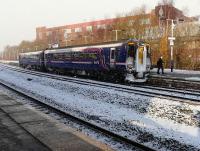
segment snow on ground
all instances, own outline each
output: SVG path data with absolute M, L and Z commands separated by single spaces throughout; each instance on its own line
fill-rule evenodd
M 99 125 L 129 138 L 136 139 L 140 142 L 142 142 L 161 150 L 163 146 L 167 147 L 171 145 L 168 149 L 175 149 L 172 147 L 183 146 L 189 147 L 196 149 L 190 146 L 193 146 L 200 149 L 200 105 L 190 105 L 186 103 L 182 103 L 154 97 L 148 97 L 131 93 L 123 92 L 111 89 L 82 85 L 68 82 L 60 81 L 42 77 L 34 76 L 7 70 L 2 67 L 0 69 L 0 80 L 4 82 L 9 83 L 23 91 L 33 94 L 45 102 L 60 108 L 65 111 Z
M 1 63 L 7 63 L 5 64 L 14 63 L 19 63 L 19 61 L 17 60 L 0 60 Z
M 185 70 L 173 69 L 173 73 L 184 74 L 194 74 L 192 75 L 199 74 L 200 76 L 200 71 L 189 70 Z M 171 73 L 171 69 L 164 69 L 164 72 L 167 73 Z M 151 72 L 157 72 L 157 68 L 153 68 L 155 69 L 151 70 Z
M 177 78 L 175 77 L 180 78 L 190 81 L 200 81 L 200 71 L 188 70 L 184 70 L 174 69 L 172 73 L 171 70 L 172 69 L 164 69 L 164 74 L 165 72 L 164 76 L 168 77 L 166 76 Z M 151 73 L 155 74 L 156 72 L 157 74 L 157 68 L 153 68 L 155 69 L 151 70 Z
M 185 80 L 200 81 L 200 77 L 188 77 L 190 78 L 185 78 Z

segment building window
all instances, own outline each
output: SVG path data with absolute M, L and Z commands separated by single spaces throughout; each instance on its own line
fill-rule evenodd
M 73 31 L 71 29 L 65 29 L 65 31 L 63 32 L 70 33 Z
M 130 34 L 132 35 L 136 35 L 136 33 L 135 29 L 130 29 Z
M 42 31 L 41 33 L 40 31 L 38 35 L 40 40 L 42 40 L 43 36 L 42 35 Z
M 86 31 L 91 32 L 92 32 L 92 26 L 87 26 L 86 29 Z
M 129 26 L 133 26 L 135 22 L 134 20 L 129 20 L 128 23 Z
M 97 29 L 106 29 L 106 25 L 104 24 L 100 25 L 97 25 Z
M 50 32 L 49 30 L 47 33 L 46 31 L 46 36 L 51 36 L 52 34 L 51 30 Z
M 75 32 L 82 32 L 82 28 L 78 27 L 80 28 L 75 28 Z
M 71 29 L 64 29 L 64 34 L 63 35 L 65 39 L 66 39 L 70 38 L 70 35 L 72 31 Z
M 150 19 L 148 18 L 144 19 L 141 19 L 140 22 L 142 24 L 150 24 Z

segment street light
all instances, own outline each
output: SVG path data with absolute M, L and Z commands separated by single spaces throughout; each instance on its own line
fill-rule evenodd
M 170 43 L 170 49 L 171 47 L 170 56 L 170 64 L 171 72 L 173 72 L 174 65 L 173 54 L 173 49 L 175 37 L 174 36 L 174 30 L 175 26 L 174 22 L 178 22 L 177 23 L 180 21 L 184 21 L 184 19 L 179 19 L 175 20 L 173 19 L 159 18 L 159 20 L 166 20 L 167 22 L 167 30 L 168 28 L 168 21 L 171 21 L 171 37 L 168 37 L 168 39 Z
M 16 54 L 16 60 L 19 60 L 19 49 L 17 49 Z
M 116 36 L 116 42 L 118 39 L 118 32 L 123 30 L 111 30 L 115 32 Z
M 174 38 L 174 33 L 173 32 L 175 27 L 174 20 L 172 19 L 167 19 L 167 21 L 171 21 L 171 37 L 168 37 L 168 38 L 170 42 L 171 52 L 170 54 L 171 58 L 170 56 L 171 60 L 170 58 L 170 64 L 171 72 L 173 72 L 174 65 L 173 56 L 173 49 L 175 37 Z
M 38 46 L 35 46 L 35 50 L 37 51 L 38 50 Z
M 88 36 L 84 35 L 83 35 L 85 42 L 84 40 L 85 44 L 87 44 L 87 40 Z
M 183 19 L 179 19 L 175 20 L 171 19 L 165 19 L 168 21 L 171 21 L 171 37 L 168 37 L 168 38 L 170 42 L 171 51 L 170 56 L 171 56 L 170 59 L 171 57 L 170 64 L 171 72 L 173 72 L 174 65 L 173 54 L 173 49 L 175 37 L 174 36 L 174 30 L 175 26 L 174 22 L 180 23 L 178 22 L 181 21 L 185 21 Z M 168 22 L 167 23 L 168 26 Z M 167 28 L 168 30 L 168 27 Z

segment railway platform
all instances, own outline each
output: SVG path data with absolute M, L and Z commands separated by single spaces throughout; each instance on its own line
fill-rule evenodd
M 164 74 L 157 74 L 157 70 L 156 68 L 151 71 L 150 78 L 149 78 L 147 83 L 150 85 L 154 85 L 166 87 L 171 87 L 185 89 L 200 89 L 200 71 L 184 70 L 178 70 L 174 69 L 174 70 L 172 73 L 170 69 L 166 69 L 164 70 Z
M 172 73 L 170 69 L 166 69 L 164 70 L 164 74 L 157 74 L 157 69 L 153 69 L 155 70 L 152 70 L 151 75 L 153 77 L 158 77 L 169 78 L 180 79 L 190 81 L 197 81 L 197 82 L 199 81 L 200 83 L 200 71 L 184 70 L 178 70 L 174 69 Z
M 11 98 L 7 95 L 0 91 L 0 150 L 13 151 L 25 151 L 29 150 L 36 151 L 40 150 L 41 151 L 50 151 L 48 150 L 64 151 L 68 150 L 73 151 L 92 151 L 109 150 L 113 150 L 107 146 L 97 141 L 81 133 L 80 133 L 73 129 L 68 127 L 65 125 L 53 119 L 47 115 L 39 112 Z

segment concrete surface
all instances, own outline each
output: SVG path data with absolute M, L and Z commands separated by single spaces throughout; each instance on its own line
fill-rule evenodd
M 49 151 L 50 149 L 39 141 L 33 137 L 25 130 L 19 125 L 12 120 L 9 116 L 0 109 L 0 150 L 3 151 Z
M 54 150 L 59 151 L 92 151 L 109 150 L 113 150 L 107 146 L 76 131 L 53 119 L 47 115 L 40 112 L 32 109 L 12 99 L 0 92 L 0 150 L 11 151 L 23 151 L 27 150 L 38 151 Z

